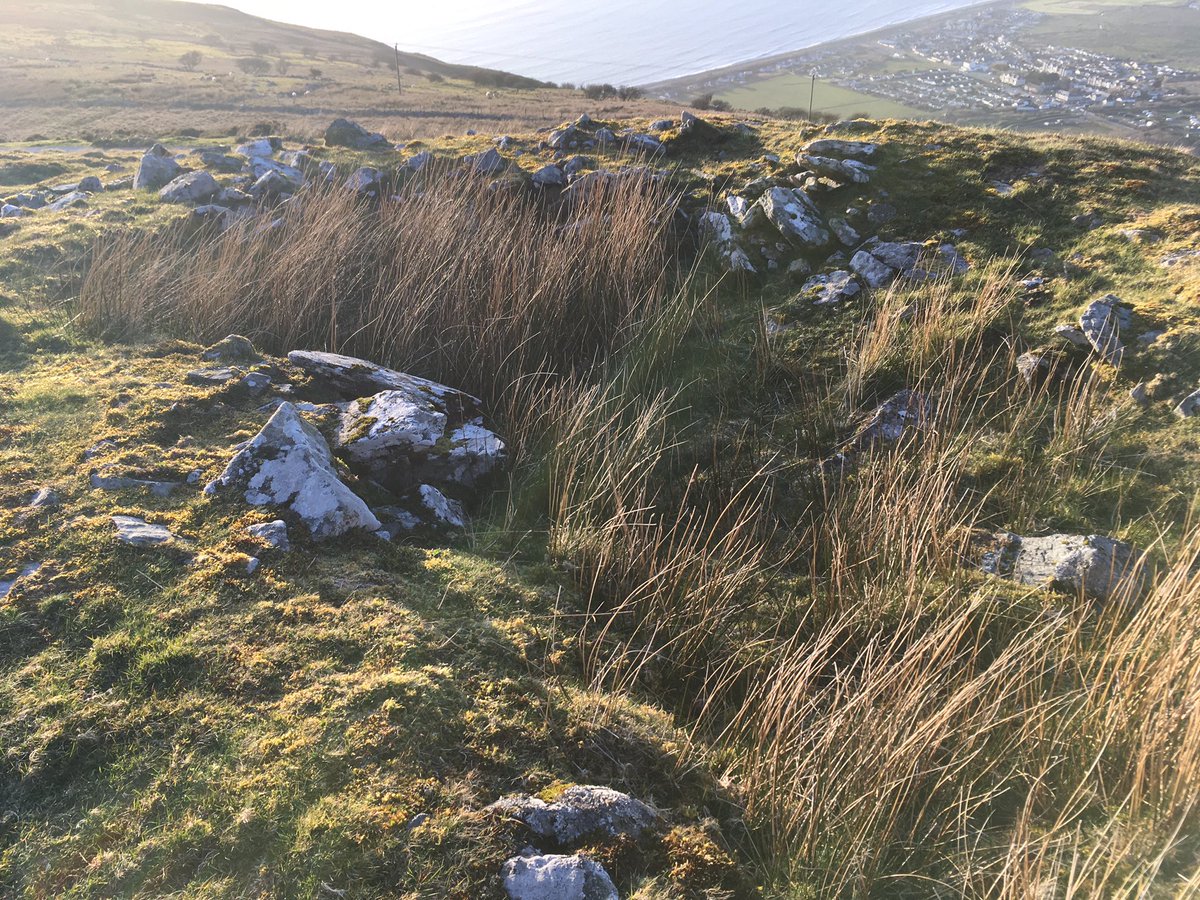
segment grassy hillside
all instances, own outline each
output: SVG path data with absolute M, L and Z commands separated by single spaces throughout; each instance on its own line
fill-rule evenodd
M 822 216 L 888 241 L 921 241 L 922 259 L 951 242 L 970 270 L 898 280 L 828 305 L 815 305 L 807 274 L 845 269 L 852 246 L 805 251 L 753 226 L 737 232 L 759 275 L 730 274 L 696 222 L 699 214 L 801 174 L 795 155 L 822 131 L 799 123 L 722 120 L 659 132 L 664 154 L 647 158 L 613 142 L 592 148 L 566 193 L 532 186 L 531 175 L 557 159 L 539 134 L 520 131 L 500 152 L 505 170 L 473 175 L 490 137 L 459 137 L 371 153 L 312 145 L 305 167 L 333 164 L 332 185 L 305 187 L 284 203 L 237 201 L 247 214 L 224 230 L 148 191 L 101 190 L 74 207 L 1 220 L 0 258 L 0 892 L 13 897 L 503 897 L 502 866 L 539 838 L 487 806 L 515 792 L 555 801 L 569 785 L 610 786 L 654 806 L 660 819 L 646 835 L 589 838 L 569 847 L 606 867 L 622 898 L 1181 897 L 1200 891 L 1200 615 L 1197 421 L 1172 412 L 1200 383 L 1200 169 L 1194 156 L 1140 145 L 883 120 L 853 123 L 842 135 L 879 144 L 866 184 L 808 183 Z M 384 540 L 368 532 L 315 542 L 290 513 L 200 491 L 267 421 L 273 400 L 292 399 L 328 435 L 331 388 L 283 358 L 295 348 L 345 351 L 474 393 L 509 449 L 507 471 L 477 499 L 468 529 Z M 1062 584 L 1021 584 L 983 571 L 982 550 L 997 532 L 1113 536 L 1146 553 L 1145 583 L 1102 599 Z M 15 148 L 0 159 L 5 198 L 94 176 L 110 182 L 134 172 L 140 152 Z M 1053 331 L 1111 292 L 1130 306 L 1119 368 L 1073 346 Z M 235 383 L 195 383 L 204 347 L 237 330 L 267 355 L 248 369 L 271 380 L 259 395 Z M 929 402 L 889 442 L 863 425 L 902 388 Z M 115 539 L 113 515 L 135 515 L 175 533 L 165 546 L 134 548 Z M 363 163 L 389 178 L 381 201 L 351 195 L 341 182 Z M 292 547 L 275 551 L 245 529 L 285 516 Z M 343 468 L 341 476 L 377 508 L 388 492 Z M 650 123 L 593 114 L 585 135 Z M 1017 360 L 1039 351 L 1049 374 L 1026 383 Z M 409 162 L 419 150 L 436 158 L 418 173 Z M 161 497 L 144 482 L 179 483 Z
M 190 131 L 211 138 L 247 133 L 259 124 L 269 133 L 288 133 L 300 138 L 316 137 L 332 117 L 349 114 L 396 140 L 476 130 L 489 133 L 532 129 L 578 114 L 580 96 L 573 91 L 547 90 L 527 79 L 402 52 L 400 59 L 403 93 L 398 92 L 393 49 L 362 37 L 275 23 L 220 6 L 152 0 L 39 0 L 29 3 L 9 3 L 0 8 L 0 26 L 7 38 L 0 65 L 5 88 L 0 97 L 0 141 L 140 140 Z

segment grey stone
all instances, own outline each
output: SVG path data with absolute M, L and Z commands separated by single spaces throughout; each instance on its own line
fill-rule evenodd
M 465 528 L 467 523 L 467 517 L 461 504 L 447 497 L 434 486 L 425 484 L 420 486 L 418 493 L 423 510 L 435 525 L 452 528 Z
M 925 431 L 930 427 L 932 418 L 932 405 L 925 395 L 907 388 L 898 392 L 877 407 L 851 440 L 851 446 L 861 449 L 877 443 L 895 443 L 911 431 Z
M 6 598 L 16 585 L 21 581 L 37 574 L 42 569 L 42 564 L 38 563 L 28 564 L 20 568 L 16 577 L 8 580 L 0 580 L 0 599 Z
M 134 188 L 144 190 L 160 190 L 182 173 L 182 169 L 167 150 L 160 144 L 156 144 L 143 155 L 134 179 Z
M 90 195 L 82 192 L 72 192 L 49 204 L 46 208 L 48 211 L 55 212 L 77 207 L 88 205 L 88 200 Z
M 1070 324 L 1060 324 L 1054 328 L 1054 333 L 1061 338 L 1075 346 L 1083 348 L 1090 348 L 1090 343 L 1087 336 L 1080 327 Z
M 234 152 L 240 155 L 251 159 L 262 158 L 270 158 L 275 152 L 276 148 L 270 139 L 263 138 L 247 142 L 237 147 Z
M 288 551 L 292 549 L 292 543 L 288 539 L 288 524 L 279 518 L 273 522 L 265 522 L 246 527 L 246 533 L 253 538 L 261 541 L 272 550 Z
M 861 159 L 866 159 L 872 157 L 878 149 L 878 145 L 874 143 L 833 139 L 818 139 L 807 144 L 803 149 L 803 153 L 819 156 Z
M 501 799 L 488 808 L 488 812 L 523 822 L 535 835 L 553 841 L 560 847 L 573 847 L 594 839 L 623 837 L 638 838 L 645 832 L 656 827 L 660 821 L 658 813 L 642 802 L 624 793 L 605 787 L 577 785 L 566 789 L 552 804 L 525 794 Z
M 611 879 L 603 867 L 593 860 L 576 855 L 515 856 L 505 862 L 502 875 L 505 890 L 511 900 L 619 900 L 619 895 Z
M 343 118 L 338 118 L 327 129 L 324 136 L 325 143 L 329 146 L 343 146 L 361 150 L 388 149 L 392 146 L 383 134 L 369 132 L 359 124 Z
M 702 235 L 709 240 L 726 270 L 733 272 L 744 272 L 754 274 L 756 270 L 745 250 L 738 244 L 734 237 L 732 224 L 727 216 L 719 211 L 709 211 L 701 215 L 700 228 Z
M 766 218 L 786 237 L 805 246 L 816 248 L 826 246 L 830 241 L 830 235 L 816 207 L 804 192 L 775 186 L 765 193 L 759 201 Z
M 364 166 L 358 169 L 348 177 L 344 183 L 345 188 L 356 193 L 376 195 L 382 187 L 382 176 L 380 171 L 376 168 Z
M 842 160 L 829 157 L 814 156 L 802 153 L 797 158 L 798 163 L 802 166 L 810 169 L 819 175 L 841 182 L 860 184 L 865 184 L 869 182 L 872 175 L 875 171 L 875 167 L 857 160 Z
M 183 174 L 174 179 L 160 190 L 159 196 L 164 202 L 197 204 L 205 202 L 213 197 L 220 191 L 220 187 L 211 174 L 204 170 Z
M 481 401 L 469 395 L 433 381 L 393 370 L 362 359 L 321 351 L 293 351 L 288 354 L 289 361 L 308 375 L 340 394 L 346 399 L 356 399 L 371 396 L 385 390 L 407 391 L 416 394 L 426 394 L 463 411 L 465 418 L 472 418 L 465 411 L 474 410 L 477 415 Z
M 1121 363 L 1124 353 L 1124 345 L 1120 337 L 1121 330 L 1131 325 L 1131 314 L 1128 309 L 1117 296 L 1109 294 L 1090 303 L 1080 317 L 1080 328 L 1092 348 L 1103 361 L 1116 367 Z
M 1139 590 L 1141 585 L 1140 557 L 1129 544 L 1107 536 L 1056 534 L 1040 537 L 1024 537 L 1009 533 L 995 535 L 994 544 L 985 554 L 982 561 L 984 571 L 1025 584 L 1082 593 L 1093 598 L 1105 600 Z
M 147 547 L 160 546 L 170 543 L 175 540 L 175 536 L 166 526 L 147 523 L 144 519 L 136 517 L 123 515 L 113 515 L 112 520 L 116 530 L 116 537 L 120 542 L 139 547 Z
M 245 165 L 245 161 L 237 157 L 227 155 L 217 151 L 201 151 L 198 155 L 202 165 L 209 169 L 226 174 L 233 174 L 241 171 Z
M 863 241 L 861 236 L 844 218 L 831 218 L 828 223 L 830 228 L 841 244 L 846 247 L 851 248 L 858 245 Z
M 535 172 L 532 177 L 533 184 L 539 187 L 554 187 L 561 188 L 566 186 L 567 180 L 566 175 L 562 169 L 555 165 L 547 165 Z
M 236 454 L 220 477 L 205 489 L 210 496 L 225 490 L 238 490 L 252 506 L 274 506 L 289 509 L 316 539 L 335 537 L 356 529 L 377 530 L 381 524 L 364 502 L 339 479 L 328 444 L 316 429 L 304 421 L 291 403 L 283 402 L 261 431 Z
M 168 482 L 117 475 L 104 475 L 99 472 L 94 472 L 90 475 L 89 482 L 94 489 L 107 491 L 130 490 L 144 490 L 159 498 L 165 498 L 184 485 L 178 482 Z
M 32 509 L 52 508 L 60 505 L 61 499 L 58 493 L 50 487 L 41 487 L 33 496 L 30 500 L 28 507 Z
M 85 176 L 77 185 L 76 190 L 89 193 L 96 193 L 104 190 L 103 184 L 97 176 Z
M 838 270 L 827 274 L 818 274 L 811 277 L 804 283 L 801 289 L 802 294 L 812 299 L 814 305 L 821 306 L 834 305 L 857 296 L 861 290 L 861 286 L 852 273 L 844 270 Z
M 889 284 L 896 278 L 898 271 L 885 263 L 866 250 L 860 250 L 854 254 L 849 263 L 850 269 L 861 278 L 871 288 L 878 289 Z
M 508 166 L 506 160 L 494 147 L 482 153 L 467 157 L 464 161 L 471 171 L 480 175 L 490 176 L 498 174 Z
M 1174 411 L 1177 416 L 1181 418 L 1189 418 L 1200 414 L 1200 388 L 1183 399 L 1176 407 Z

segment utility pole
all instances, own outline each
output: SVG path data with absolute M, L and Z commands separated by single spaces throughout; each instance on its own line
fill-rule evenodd
M 815 68 L 811 74 L 810 97 L 808 120 L 811 124 L 813 120 L 815 90 L 815 86 L 817 74 Z
M 400 56 L 397 44 L 394 44 L 398 93 L 403 94 L 403 86 L 401 76 Z

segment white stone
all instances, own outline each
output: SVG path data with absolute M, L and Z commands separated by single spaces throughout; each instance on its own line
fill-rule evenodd
M 172 542 L 175 536 L 166 526 L 151 524 L 140 518 L 122 515 L 113 515 L 112 520 L 116 529 L 116 535 L 118 540 L 129 545 L 141 547 L 159 546 Z
M 545 855 L 512 858 L 505 862 L 503 871 L 504 887 L 511 900 L 619 900 L 619 895 L 610 877 L 599 863 L 581 856 Z
M 1023 537 L 1008 533 L 996 535 L 997 545 L 984 556 L 982 566 L 985 571 L 1028 585 L 1064 589 L 1100 599 L 1110 599 L 1126 592 L 1136 592 L 1141 586 L 1140 559 L 1131 546 L 1114 538 L 1098 535 L 1054 534 L 1042 537 Z
M 211 495 L 226 489 L 238 489 L 252 506 L 276 506 L 290 509 L 316 539 L 334 537 L 356 529 L 377 530 L 381 524 L 364 502 L 339 479 L 329 446 L 319 432 L 304 421 L 291 403 L 283 402 L 265 426 L 231 461 L 222 475 L 205 489 Z
M 1124 345 L 1120 337 L 1121 330 L 1130 324 L 1131 318 L 1128 310 L 1123 307 L 1119 298 L 1110 294 L 1091 302 L 1080 317 L 1080 328 L 1090 345 L 1103 361 L 1115 367 L 1121 363 L 1124 353 Z
M 164 202 L 197 204 L 202 203 L 212 198 L 220 191 L 220 187 L 211 174 L 204 170 L 200 170 L 178 176 L 160 190 L 159 196 Z
M 280 519 L 275 521 L 248 526 L 246 530 L 250 536 L 261 541 L 271 548 L 285 552 L 290 550 L 290 542 L 286 523 Z
M 803 191 L 774 187 L 761 197 L 759 202 L 766 218 L 786 237 L 809 247 L 822 247 L 830 243 L 830 236 L 815 205 Z

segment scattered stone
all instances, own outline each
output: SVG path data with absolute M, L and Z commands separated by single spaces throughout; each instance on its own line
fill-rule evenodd
M 1160 243 L 1163 239 L 1162 235 L 1149 229 L 1139 228 L 1128 228 L 1119 230 L 1119 234 L 1131 243 L 1144 244 L 1155 244 Z
M 76 185 L 76 190 L 89 193 L 96 193 L 104 190 L 104 186 L 97 176 L 86 176 Z
M 1035 389 L 1052 382 L 1065 374 L 1070 365 L 1070 358 L 1064 351 L 1048 350 L 1033 350 L 1020 355 L 1016 361 L 1016 367 L 1028 388 Z
M 937 248 L 936 255 L 937 260 L 951 275 L 965 275 L 971 268 L 969 261 L 961 255 L 953 244 L 942 244 Z
M 38 563 L 24 565 L 18 572 L 17 576 L 9 580 L 0 580 L 0 599 L 6 598 L 16 585 L 22 580 L 36 575 L 42 569 L 42 564 Z
M 756 269 L 745 251 L 737 242 L 734 237 L 732 224 L 726 215 L 718 211 L 708 211 L 700 217 L 700 231 L 711 243 L 726 270 L 732 272 L 756 273 Z
M 1090 348 L 1091 346 L 1087 336 L 1080 327 L 1070 324 L 1060 324 L 1054 328 L 1054 333 L 1058 336 L 1075 346 L 1083 348 Z
M 675 127 L 673 120 L 667 119 L 661 119 L 654 122 L 649 126 L 649 130 L 653 132 L 664 132 L 670 130 Z
M 201 164 L 207 168 L 225 174 L 232 174 L 240 172 L 245 165 L 244 160 L 216 151 L 202 151 L 198 154 Z
M 432 162 L 435 158 L 432 152 L 428 151 L 421 151 L 406 161 L 405 166 L 410 170 L 414 172 L 419 172 Z
M 346 179 L 343 185 L 346 189 L 359 194 L 377 196 L 382 186 L 382 175 L 380 171 L 373 167 L 364 166 L 359 168 Z
M 1144 407 L 1149 405 L 1150 399 L 1149 386 L 1147 382 L 1139 382 L 1129 393 L 1130 398 L 1138 405 Z
M 1110 294 L 1091 302 L 1080 317 L 1080 328 L 1090 345 L 1103 361 L 1116 367 L 1121 363 L 1124 353 L 1124 345 L 1120 338 L 1120 331 L 1131 326 L 1132 316 L 1127 304 L 1114 295 Z
M 504 887 L 511 900 L 619 900 L 619 895 L 611 879 L 603 867 L 595 861 L 581 856 L 542 855 L 514 857 L 505 862 L 503 870 Z
M 596 839 L 623 837 L 638 838 L 646 831 L 657 826 L 660 820 L 658 813 L 642 802 L 624 793 L 605 787 L 577 785 L 566 789 L 552 804 L 528 795 L 518 795 L 501 799 L 487 808 L 488 812 L 521 821 L 537 836 L 553 841 L 560 847 L 572 847 Z
M 851 248 L 859 245 L 863 241 L 861 236 L 844 218 L 831 218 L 828 223 L 830 228 L 841 244 L 846 247 Z
M 805 259 L 797 259 L 789 263 L 787 269 L 788 276 L 795 282 L 804 282 L 812 273 L 812 267 Z
M 210 496 L 227 489 L 241 490 L 246 501 L 254 506 L 272 505 L 290 509 L 316 539 L 335 537 L 356 529 L 377 530 L 381 524 L 364 502 L 339 479 L 328 444 L 317 430 L 304 421 L 291 403 L 284 401 L 261 431 L 236 454 L 220 477 L 204 490 Z
M 885 201 L 872 201 L 867 208 L 867 219 L 870 226 L 877 229 L 897 218 L 899 211 L 894 205 Z
M 262 358 L 250 340 L 242 335 L 231 334 L 204 350 L 200 358 L 205 361 L 248 364 L 261 362 Z
M 182 173 L 182 169 L 167 150 L 160 144 L 156 144 L 143 155 L 134 179 L 134 188 L 144 190 L 159 190 L 167 185 Z
M 90 476 L 89 481 L 92 487 L 99 490 L 112 491 L 136 489 L 145 490 L 157 497 L 162 498 L 168 497 L 183 485 L 177 482 L 168 482 L 122 476 L 106 476 L 94 471 Z
M 932 417 L 932 404 L 923 394 L 904 388 L 885 401 L 875 409 L 850 442 L 851 448 L 862 449 L 878 443 L 897 443 L 909 430 L 924 431 L 929 427 Z
M 861 285 L 849 271 L 838 270 L 827 274 L 818 274 L 811 277 L 802 285 L 801 294 L 811 299 L 814 305 L 821 306 L 834 305 L 857 296 L 861 290 Z
M 89 195 L 82 192 L 72 192 L 49 204 L 45 207 L 48 211 L 55 212 L 62 211 L 70 208 L 88 206 Z
M 237 147 L 234 152 L 242 156 L 252 159 L 270 158 L 274 154 L 277 148 L 275 144 L 269 139 L 264 138 L 247 142 Z
M 1200 414 L 1200 388 L 1183 399 L 1176 407 L 1174 411 L 1177 416 L 1181 418 L 1190 418 Z
M 358 150 L 389 149 L 390 143 L 382 134 L 369 132 L 359 124 L 343 118 L 338 118 L 327 129 L 324 136 L 324 141 L 327 146 L 343 146 Z
M 1168 254 L 1160 259 L 1159 264 L 1165 268 L 1172 268 L 1190 263 L 1200 262 L 1200 249 L 1194 249 L 1192 250 L 1184 250 L 1178 251 Z
M 185 377 L 185 382 L 190 385 L 204 387 L 219 387 L 227 384 L 244 374 L 244 370 L 237 367 L 216 367 L 189 371 Z
M 786 237 L 809 247 L 817 248 L 826 246 L 830 241 L 830 233 L 825 227 L 820 214 L 815 205 L 803 191 L 774 187 L 765 193 L 759 202 L 766 218 Z
M 251 557 L 247 560 L 246 569 L 247 574 L 254 574 L 261 565 L 260 559 L 256 557 Z
M 49 487 L 42 487 L 34 494 L 27 506 L 32 509 L 40 509 L 57 507 L 61 502 L 61 498 L 57 492 Z
M 116 537 L 120 542 L 139 547 L 149 547 L 165 545 L 173 541 L 176 537 L 166 526 L 147 523 L 144 519 L 123 515 L 113 515 L 112 521 L 116 529 Z
M 897 271 L 884 263 L 866 250 L 860 250 L 854 254 L 849 263 L 851 270 L 861 278 L 871 289 L 879 289 L 891 283 L 897 275 Z
M 466 157 L 464 162 L 472 172 L 479 175 L 490 176 L 497 175 L 506 169 L 507 163 L 503 156 L 493 147 L 482 153 Z
M 280 519 L 275 521 L 248 526 L 246 530 L 250 536 L 263 542 L 272 549 L 285 552 L 290 550 L 290 542 L 286 523 Z
M 994 545 L 983 555 L 982 568 L 986 572 L 1024 584 L 1081 593 L 1097 599 L 1108 600 L 1128 591 L 1136 591 L 1140 586 L 1140 561 L 1130 545 L 1108 536 L 1055 534 L 1042 537 L 1022 537 L 1005 531 L 994 536 Z
M 425 484 L 419 487 L 419 498 L 424 509 L 431 517 L 433 522 L 437 525 L 458 529 L 466 528 L 467 522 L 467 517 L 461 504 L 448 498 L 439 490 L 433 486 Z

